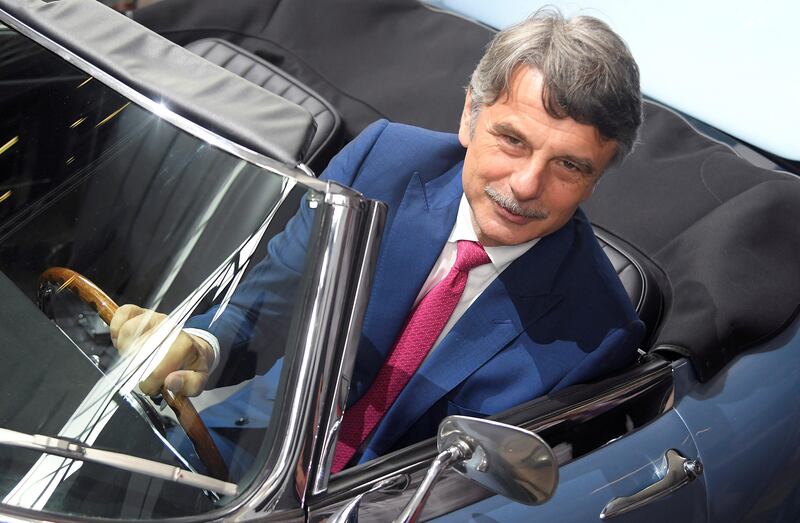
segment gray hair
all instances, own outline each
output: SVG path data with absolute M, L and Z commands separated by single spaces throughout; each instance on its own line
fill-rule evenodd
M 542 102 L 547 113 L 554 118 L 569 117 L 580 123 L 594 126 L 603 138 L 616 141 L 618 148 L 611 165 L 619 164 L 634 147 L 642 119 L 642 107 L 638 67 L 624 41 L 603 22 L 590 16 L 579 16 L 566 20 L 557 9 L 545 8 L 537 11 L 527 19 L 509 27 L 495 35 L 471 77 L 469 88 L 471 95 L 471 133 L 481 108 L 496 102 L 500 96 L 508 92 L 513 73 L 522 65 L 534 68 L 543 75 Z

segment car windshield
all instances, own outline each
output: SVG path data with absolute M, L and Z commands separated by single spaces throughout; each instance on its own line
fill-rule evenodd
M 261 335 L 217 340 L 222 349 L 203 391 L 193 402 L 227 470 L 215 468 L 187 435 L 186 424 L 160 397 L 149 398 L 138 390 L 186 325 L 201 317 L 208 322 L 223 321 L 234 289 L 241 287 L 247 269 L 274 256 L 264 248 L 268 240 L 281 232 L 300 205 L 314 224 L 320 212 L 319 195 L 294 179 L 249 163 L 175 127 L 13 30 L 0 26 L 0 258 L 0 286 L 3 295 L 0 323 L 0 503 L 59 514 L 131 519 L 183 516 L 210 511 L 233 500 L 273 458 L 273 444 L 282 443 L 273 425 L 293 392 L 284 384 L 298 315 L 308 288 L 305 257 L 295 260 L 294 277 L 281 282 L 279 303 L 262 318 L 248 318 Z M 119 354 L 103 316 L 115 307 L 102 301 L 80 278 L 85 277 L 118 305 L 132 304 L 154 312 L 148 328 L 141 327 L 130 350 Z M 309 236 L 306 252 L 313 253 L 317 243 Z

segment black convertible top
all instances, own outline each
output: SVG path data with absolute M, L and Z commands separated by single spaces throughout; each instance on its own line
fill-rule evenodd
M 606 173 L 585 208 L 593 222 L 636 247 L 665 274 L 665 311 L 654 345 L 656 351 L 674 351 L 691 358 L 699 378 L 706 380 L 742 351 L 777 334 L 800 310 L 800 179 L 795 175 L 759 168 L 738 156 L 732 149 L 697 132 L 682 117 L 657 104 L 647 102 L 639 147 L 618 169 Z
M 239 144 L 293 166 L 299 163 L 313 136 L 314 121 L 307 111 L 203 59 L 134 22 L 123 15 L 93 0 L 64 0 L 48 3 L 41 0 L 0 0 L 0 8 L 27 25 L 150 98 L 163 103 L 172 110 Z
M 779 332 L 798 312 L 800 300 L 800 181 L 796 176 L 755 167 L 729 148 L 697 132 L 677 114 L 657 104 L 647 103 L 640 146 L 621 167 L 607 172 L 586 208 L 594 224 L 627 242 L 633 255 L 653 267 L 660 276 L 665 311 L 650 348 L 689 356 L 700 378 L 705 381 L 739 353 Z M 463 87 L 493 31 L 456 16 L 433 11 L 414 0 L 328 0 L 321 2 L 286 0 L 166 0 L 137 12 L 136 18 L 171 39 L 184 44 L 209 35 L 227 39 L 284 68 L 328 98 L 341 113 L 349 139 L 378 116 L 442 130 L 456 131 L 463 100 Z

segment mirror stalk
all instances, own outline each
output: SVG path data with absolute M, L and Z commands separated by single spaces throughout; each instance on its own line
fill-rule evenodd
M 429 495 L 432 487 L 435 483 L 442 472 L 455 462 L 468 459 L 472 456 L 472 451 L 467 443 L 459 438 L 453 445 L 440 452 L 431 464 L 426 474 L 417 490 L 402 511 L 394 521 L 394 523 L 415 523 L 419 518 Z

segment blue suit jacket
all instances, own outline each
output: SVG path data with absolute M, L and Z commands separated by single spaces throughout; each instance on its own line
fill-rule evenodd
M 364 446 L 360 462 L 433 435 L 441 419 L 448 414 L 491 415 L 565 386 L 593 379 L 631 363 L 644 330 L 612 266 L 601 249 L 584 214 L 579 210 L 562 229 L 544 238 L 509 266 L 478 298 L 416 372 Z M 389 211 L 350 390 L 350 403 L 365 393 L 392 347 L 420 289 L 440 253 L 454 224 L 462 192 L 461 175 L 464 151 L 456 136 L 380 121 L 367 128 L 334 159 L 321 177 L 349 185 L 370 198 L 387 202 Z M 206 328 L 218 336 L 222 347 L 237 347 L 267 333 L 260 331 L 255 318 L 266 316 L 277 318 L 291 300 L 282 295 L 282 283 L 300 275 L 311 218 L 302 211 L 292 219 L 283 234 L 270 241 L 268 258 L 253 270 L 216 323 L 208 325 L 212 312 L 192 320 L 187 326 Z

